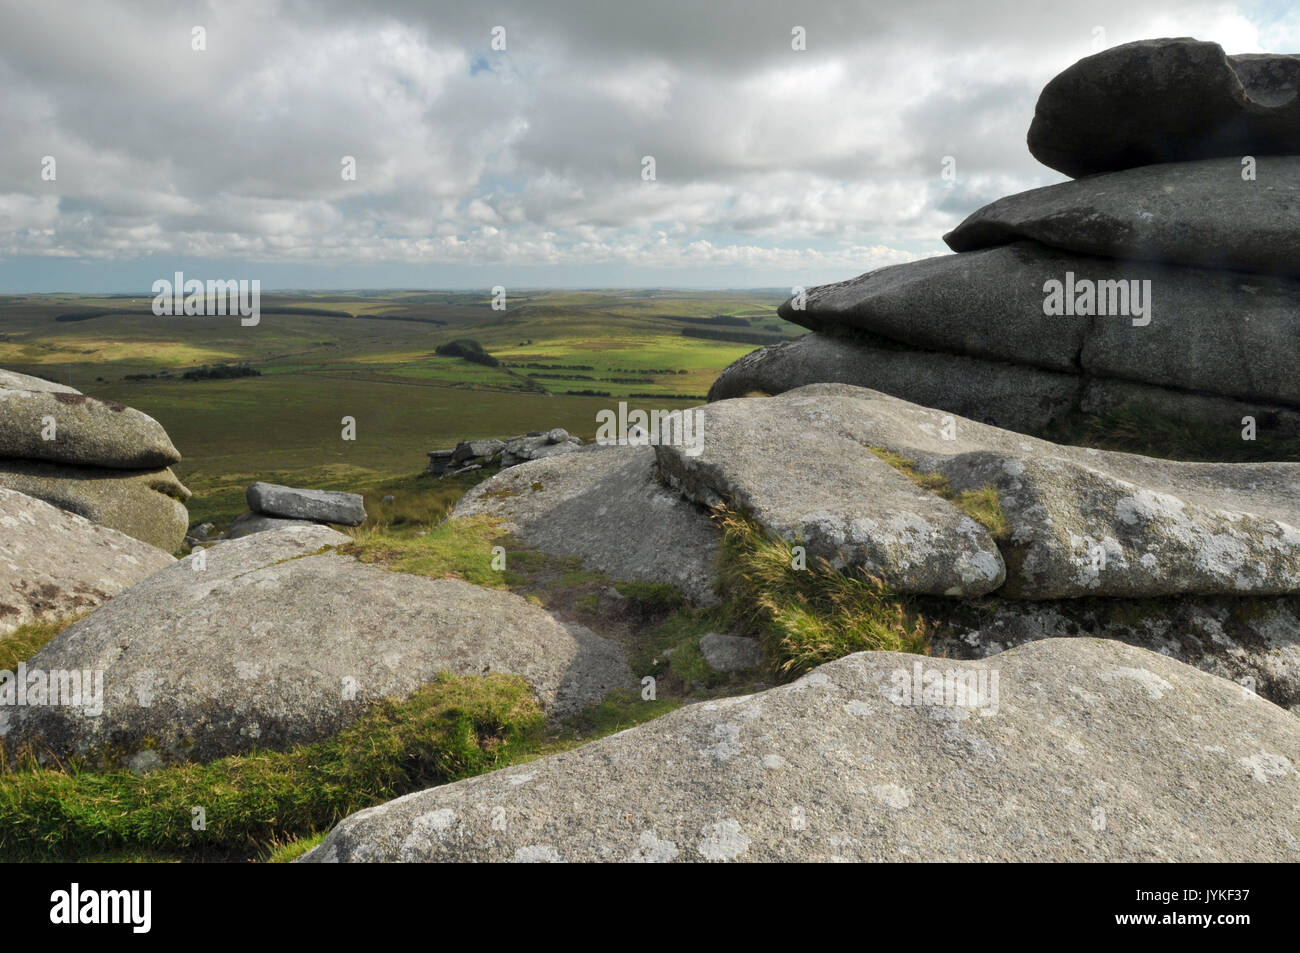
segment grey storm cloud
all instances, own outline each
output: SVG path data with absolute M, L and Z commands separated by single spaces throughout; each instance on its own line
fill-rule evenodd
M 1195 35 L 1243 52 L 1262 48 L 1259 20 L 1217 0 L 1054 2 L 685 2 L 327 2 L 0 2 L 0 256 L 38 255 L 107 260 L 171 254 L 266 262 L 607 263 L 671 269 L 708 267 L 784 283 L 793 274 L 829 278 L 940 251 L 939 236 L 975 207 L 1000 195 L 1061 179 L 1029 157 L 1023 142 L 1038 91 L 1051 76 L 1093 49 L 1095 27 L 1109 45 L 1148 35 Z M 642 156 L 654 156 L 657 181 L 642 181 Z M 44 155 L 58 162 L 55 182 L 40 178 Z M 938 179 L 945 156 L 956 162 L 956 182 Z M 791 49 L 791 29 L 806 29 L 807 50 Z M 356 159 L 355 182 L 339 175 L 343 156 Z M 489 46 L 496 25 L 505 28 L 506 51 Z M 206 50 L 191 49 L 195 26 L 205 30 Z

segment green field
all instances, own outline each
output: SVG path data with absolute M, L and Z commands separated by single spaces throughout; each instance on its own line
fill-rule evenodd
M 190 507 L 193 519 L 234 516 L 244 487 L 257 478 L 334 489 L 361 489 L 386 479 L 423 470 L 427 451 L 475 437 L 508 435 L 558 426 L 587 437 L 594 435 L 596 412 L 625 398 L 637 406 L 688 406 L 703 395 L 724 366 L 760 345 L 685 336 L 683 328 L 788 338 L 803 332 L 774 314 L 784 296 L 774 293 L 649 291 L 550 291 L 513 293 L 504 312 L 492 311 L 486 293 L 377 292 L 262 295 L 260 324 L 242 328 L 238 317 L 155 317 L 149 298 L 42 295 L 0 297 L 0 367 L 53 379 L 142 410 L 160 420 L 185 458 L 173 468 L 197 495 Z M 502 363 L 498 368 L 433 354 L 436 346 L 460 338 L 473 338 Z M 210 380 L 182 380 L 179 373 L 198 366 L 247 362 L 261 376 Z M 356 440 L 342 440 L 343 417 L 356 420 Z M 276 313 L 283 308 L 326 310 L 328 314 Z M 599 391 L 609 396 L 576 396 L 573 391 Z M 129 375 L 172 375 L 128 380 Z

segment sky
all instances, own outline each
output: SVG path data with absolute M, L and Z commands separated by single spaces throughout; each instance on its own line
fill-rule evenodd
M 264 289 L 563 287 L 794 288 L 847 278 L 875 268 L 945 252 L 940 235 L 998 196 L 1064 180 L 1029 156 L 1024 142 L 1039 91 L 1054 74 L 1103 47 L 1148 37 L 1187 36 L 1218 42 L 1229 52 L 1300 52 L 1300 9 L 1289 1 L 1236 3 L 1195 0 L 780 2 L 769 0 L 479 0 L 475 2 L 235 0 L 205 2 L 0 0 L 0 292 L 141 292 L 163 277 L 259 279 Z

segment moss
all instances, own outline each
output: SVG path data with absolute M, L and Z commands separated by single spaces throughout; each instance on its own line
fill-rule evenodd
M 1010 540 L 1010 529 L 995 488 L 988 486 L 974 490 L 954 491 L 949 480 L 940 473 L 923 472 L 916 469 L 914 461 L 882 448 L 868 447 L 873 453 L 907 477 L 912 483 L 941 497 L 985 527 L 999 544 Z

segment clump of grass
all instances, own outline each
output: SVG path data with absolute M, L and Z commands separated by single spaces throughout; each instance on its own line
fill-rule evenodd
M 791 543 L 778 537 L 769 537 L 756 523 L 721 507 L 713 515 L 723 535 L 718 585 L 732 621 L 760 634 L 766 652 L 781 675 L 795 677 L 820 664 L 862 650 L 886 650 L 925 653 L 929 639 L 928 625 L 912 609 L 910 602 L 870 575 L 841 573 L 823 559 L 804 569 L 795 569 Z
M 912 483 L 941 497 L 988 529 L 996 542 L 1007 542 L 1010 538 L 1010 529 L 996 491 L 992 486 L 974 490 L 954 491 L 949 480 L 939 472 L 923 472 L 916 469 L 915 461 L 882 448 L 870 447 L 873 453 L 907 477 Z
M 203 765 L 178 765 L 140 776 L 127 772 L 67 772 L 25 764 L 0 776 L 0 850 L 27 856 L 63 856 L 123 848 L 136 850 L 197 849 L 254 852 L 290 838 L 323 831 L 347 814 L 406 793 L 502 767 L 535 744 L 543 723 L 543 713 L 523 678 L 498 674 L 473 677 L 444 674 L 404 700 L 379 702 L 356 723 L 325 741 L 288 750 L 228 757 Z M 191 810 L 203 806 L 207 830 L 191 829 Z
M 351 542 L 339 547 L 339 552 L 354 556 L 363 562 L 380 564 L 386 569 L 438 578 L 452 576 L 489 588 L 504 588 L 509 584 L 508 573 L 494 568 L 492 548 L 506 541 L 496 519 L 484 515 L 459 519 L 448 519 L 419 536 L 396 536 L 381 532 L 357 533 Z M 512 555 L 507 552 L 507 569 Z M 525 554 L 518 552 L 513 556 L 518 559 Z
M 14 671 L 19 664 L 28 660 L 64 629 L 88 613 L 80 613 L 52 621 L 37 621 L 24 624 L 8 635 L 0 636 L 0 670 Z

